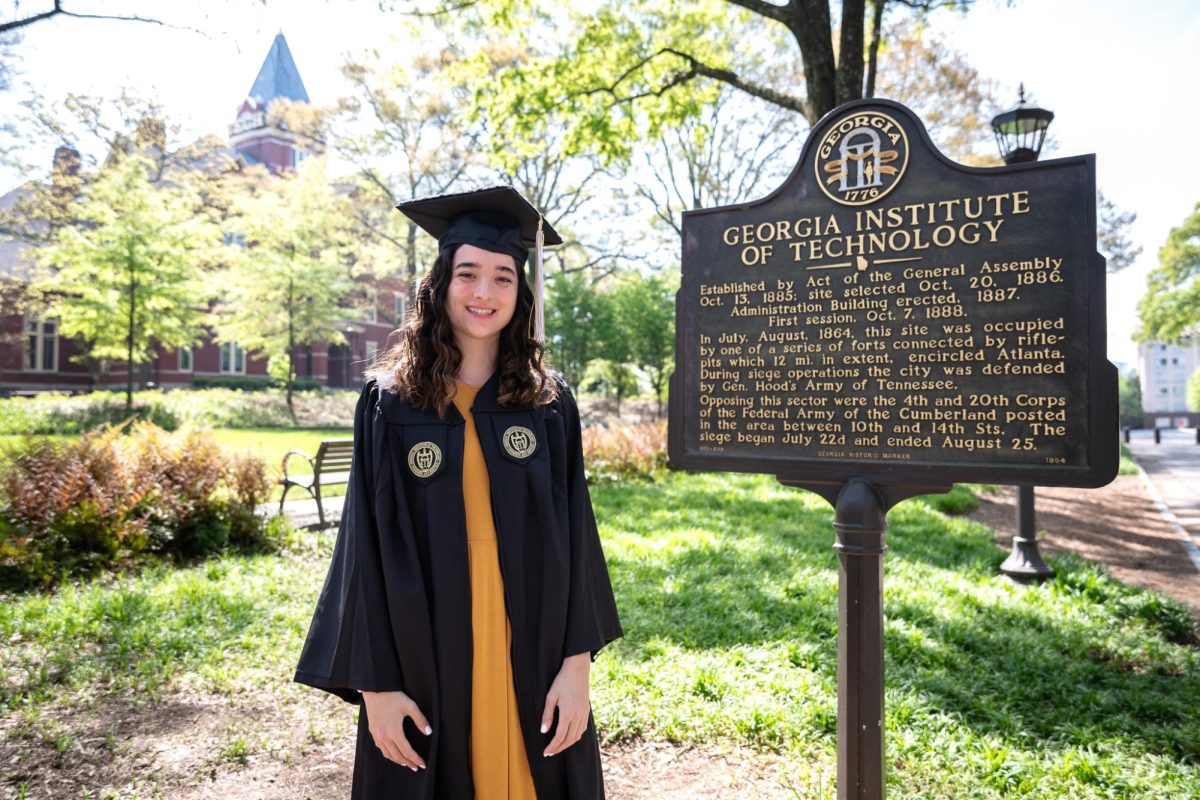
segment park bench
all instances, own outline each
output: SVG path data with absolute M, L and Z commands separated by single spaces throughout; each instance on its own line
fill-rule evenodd
M 321 487 L 348 483 L 353 453 L 353 439 L 332 439 L 322 441 L 315 457 L 310 457 L 302 451 L 292 450 L 285 455 L 282 464 L 283 475 L 279 478 L 279 482 L 284 488 L 280 502 L 279 513 L 283 515 L 283 504 L 290 489 L 296 487 L 305 489 L 316 501 L 319 517 L 320 528 L 325 528 L 325 515 L 322 502 Z M 288 460 L 293 456 L 299 456 L 307 461 L 311 469 L 311 474 L 292 475 L 288 474 Z

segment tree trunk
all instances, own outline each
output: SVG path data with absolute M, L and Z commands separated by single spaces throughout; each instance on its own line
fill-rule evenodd
M 836 84 L 836 105 L 862 98 L 863 80 L 863 48 L 865 0 L 843 0 Z
M 837 93 L 835 80 L 836 76 L 829 9 L 827 0 L 794 0 L 788 7 L 792 15 L 787 24 L 800 48 L 807 88 L 806 116 L 810 124 L 814 124 L 836 105 Z M 866 0 L 846 0 L 850 4 L 856 3 L 860 4 Z
M 294 321 L 295 315 L 294 278 L 290 278 L 288 293 L 288 335 L 287 358 L 286 399 L 290 417 L 295 420 L 295 414 L 293 402 L 295 331 Z
M 877 72 L 878 52 L 880 46 L 882 21 L 886 0 L 872 0 L 872 34 L 869 49 L 865 89 L 863 94 L 864 98 L 873 98 L 875 94 L 875 85 Z
M 134 366 L 133 360 L 135 327 L 136 278 L 131 268 L 130 273 L 129 296 L 129 315 L 127 345 L 127 380 L 126 409 L 128 413 L 132 411 L 133 372 Z
M 416 253 L 416 235 L 417 227 L 415 223 L 409 221 L 406 242 L 406 277 L 408 278 L 411 290 L 417 274 Z

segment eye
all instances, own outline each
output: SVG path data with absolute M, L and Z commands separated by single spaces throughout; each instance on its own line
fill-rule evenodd
M 501 283 L 509 284 L 513 283 L 513 279 L 507 275 L 503 275 L 498 278 L 498 281 Z

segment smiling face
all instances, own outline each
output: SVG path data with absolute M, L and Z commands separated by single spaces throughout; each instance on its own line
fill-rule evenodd
M 461 348 L 470 341 L 487 341 L 498 342 L 500 334 L 513 317 L 517 303 L 519 276 L 514 258 L 509 255 L 496 253 L 468 244 L 458 246 L 453 259 L 445 306 L 455 337 Z

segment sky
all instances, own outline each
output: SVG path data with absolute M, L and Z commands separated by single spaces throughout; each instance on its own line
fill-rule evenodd
M 1165 237 L 1200 203 L 1200 159 L 1191 154 L 1190 140 L 1200 133 L 1200 5 L 1193 0 L 1157 0 L 1143 3 L 1103 0 L 977 0 L 969 13 L 936 12 L 931 24 L 983 74 L 1002 83 L 1015 105 L 1018 83 L 1024 82 L 1033 100 L 1056 113 L 1051 128 L 1057 156 L 1096 153 L 1098 185 L 1118 207 L 1139 215 L 1130 236 L 1144 250 L 1133 267 L 1108 279 L 1109 359 L 1133 367 L 1136 363 L 1136 306 Z M 137 95 L 156 97 L 189 134 L 225 134 L 277 32 L 283 30 L 313 103 L 328 104 L 346 91 L 338 70 L 346 55 L 406 46 L 392 37 L 396 15 L 380 12 L 375 1 L 329 2 L 322 0 L 214 0 L 204 3 L 166 3 L 143 0 L 76 0 L 67 7 L 85 13 L 124 13 L 161 19 L 182 27 L 168 28 L 142 23 L 57 18 L 28 28 L 14 50 L 20 59 L 14 90 L 0 94 L 0 120 L 10 117 L 29 83 L 47 98 L 62 98 L 69 92 L 111 96 L 124 86 Z M 0 172 L 0 189 L 16 183 L 16 176 Z M 30 12 L 50 3 L 26 0 L 21 7 Z

